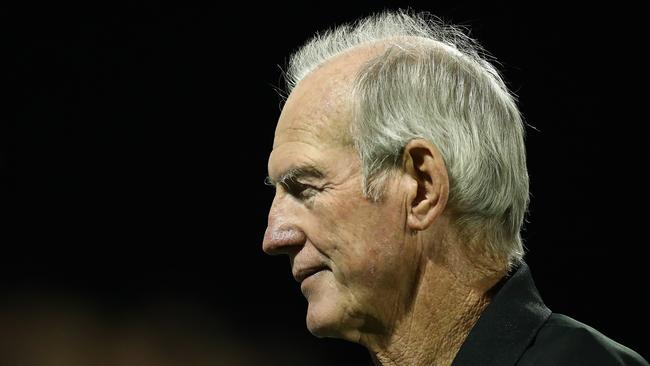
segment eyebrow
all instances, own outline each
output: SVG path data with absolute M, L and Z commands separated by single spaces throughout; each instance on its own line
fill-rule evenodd
M 265 184 L 273 186 L 277 185 L 278 183 L 283 184 L 303 178 L 313 178 L 320 179 L 324 178 L 325 174 L 314 166 L 312 165 L 303 165 L 295 167 L 289 169 L 280 175 L 280 177 L 276 180 L 267 175 L 265 180 Z

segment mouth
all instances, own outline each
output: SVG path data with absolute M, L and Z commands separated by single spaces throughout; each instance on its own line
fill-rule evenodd
M 295 279 L 298 283 L 302 283 L 305 279 L 321 271 L 329 269 L 325 266 L 318 266 L 314 267 L 300 268 L 293 273 L 293 275 Z

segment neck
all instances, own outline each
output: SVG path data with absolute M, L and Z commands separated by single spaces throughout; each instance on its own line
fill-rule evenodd
M 429 365 L 442 366 L 451 364 L 467 336 L 483 311 L 490 301 L 488 290 L 497 281 L 473 281 L 468 283 L 465 279 L 455 274 L 446 267 L 429 262 L 423 268 L 421 280 L 417 286 L 412 304 L 396 321 L 389 334 L 368 336 L 363 342 L 370 352 L 376 366 L 390 366 L 395 365 L 404 366 Z

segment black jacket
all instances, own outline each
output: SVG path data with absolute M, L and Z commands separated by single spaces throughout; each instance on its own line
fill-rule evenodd
M 612 340 L 590 327 L 566 316 L 552 312 L 544 304 L 536 288 L 527 265 L 523 262 L 517 270 L 495 287 L 496 294 L 469 334 L 451 366 L 566 366 L 604 366 L 635 365 L 648 366 L 648 362 L 632 350 Z

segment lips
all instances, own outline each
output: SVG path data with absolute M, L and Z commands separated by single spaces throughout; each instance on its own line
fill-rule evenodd
M 298 283 L 302 283 L 306 278 L 314 274 L 323 270 L 328 269 L 326 266 L 320 265 L 316 266 L 304 267 L 297 268 L 293 271 L 293 275 L 295 279 Z

